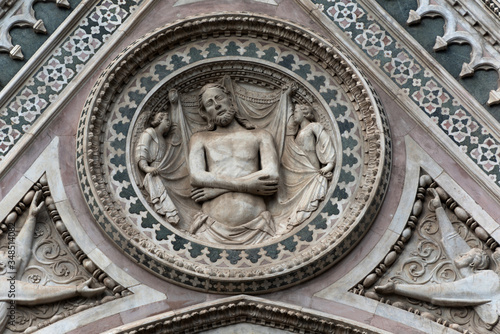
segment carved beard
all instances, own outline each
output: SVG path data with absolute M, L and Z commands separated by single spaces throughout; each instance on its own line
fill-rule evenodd
M 222 114 L 215 117 L 213 121 L 216 126 L 220 126 L 224 127 L 229 125 L 234 118 L 234 117 L 236 113 L 236 108 L 233 106 L 228 109 Z

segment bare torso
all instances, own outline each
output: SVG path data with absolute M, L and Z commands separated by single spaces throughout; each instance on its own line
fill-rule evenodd
M 262 131 L 256 130 L 243 130 L 229 133 L 211 132 L 200 133 L 198 139 L 203 141 L 204 146 L 207 171 L 218 177 L 222 177 L 232 179 L 243 177 L 256 172 L 260 170 L 260 153 L 259 149 L 262 138 Z M 230 226 L 238 226 L 248 222 L 257 217 L 266 210 L 266 204 L 261 196 L 243 192 L 228 192 L 203 203 L 202 208 L 204 213 L 220 222 L 224 223 Z

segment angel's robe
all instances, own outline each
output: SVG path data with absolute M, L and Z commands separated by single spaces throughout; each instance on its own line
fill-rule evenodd
M 283 154 L 281 159 L 279 197 L 280 204 L 285 207 L 290 214 L 287 219 L 286 226 L 281 226 L 287 231 L 308 219 L 311 215 L 318 207 L 320 202 L 324 200 L 328 189 L 328 179 L 319 173 L 320 164 L 326 165 L 335 159 L 335 150 L 329 136 L 321 124 L 316 122 L 312 122 L 299 132 L 295 139 L 293 135 L 286 136 Z M 316 137 L 315 152 L 306 152 L 301 142 L 301 135 Z M 313 153 L 318 159 L 312 159 L 309 153 Z

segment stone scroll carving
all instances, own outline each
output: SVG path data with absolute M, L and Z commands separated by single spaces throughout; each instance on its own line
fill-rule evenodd
M 82 113 L 77 144 L 77 163 L 82 191 L 97 222 L 125 253 L 165 279 L 191 288 L 226 293 L 258 293 L 297 284 L 334 263 L 358 242 L 376 215 L 387 186 L 391 159 L 389 130 L 383 111 L 370 85 L 350 62 L 325 40 L 290 23 L 265 16 L 257 17 L 241 13 L 226 13 L 189 19 L 157 30 L 125 49 L 100 77 Z
M 377 269 L 352 291 L 393 305 L 421 315 L 465 333 L 497 333 L 499 316 L 498 300 L 499 296 L 499 246 L 474 219 L 451 198 L 427 175 L 423 175 L 420 180 L 420 186 L 408 227 Z
M 72 314 L 128 294 L 126 290 L 115 282 L 99 269 L 80 249 L 70 236 L 60 218 L 47 185 L 47 177 L 43 176 L 24 197 L 0 225 L 2 232 L 0 238 L 0 332 L 5 333 L 19 332 L 30 333 Z

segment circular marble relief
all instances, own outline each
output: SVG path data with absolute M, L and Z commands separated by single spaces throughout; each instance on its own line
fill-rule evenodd
M 293 285 L 317 275 L 334 264 L 361 239 L 376 216 L 388 184 L 391 154 L 388 125 L 377 97 L 358 69 L 335 48 L 319 36 L 293 24 L 275 18 L 237 13 L 226 13 L 192 18 L 158 29 L 135 42 L 122 52 L 100 76 L 86 103 L 80 120 L 77 144 L 77 166 L 82 191 L 97 222 L 117 245 L 144 267 L 168 280 L 193 289 L 222 293 L 263 293 Z

